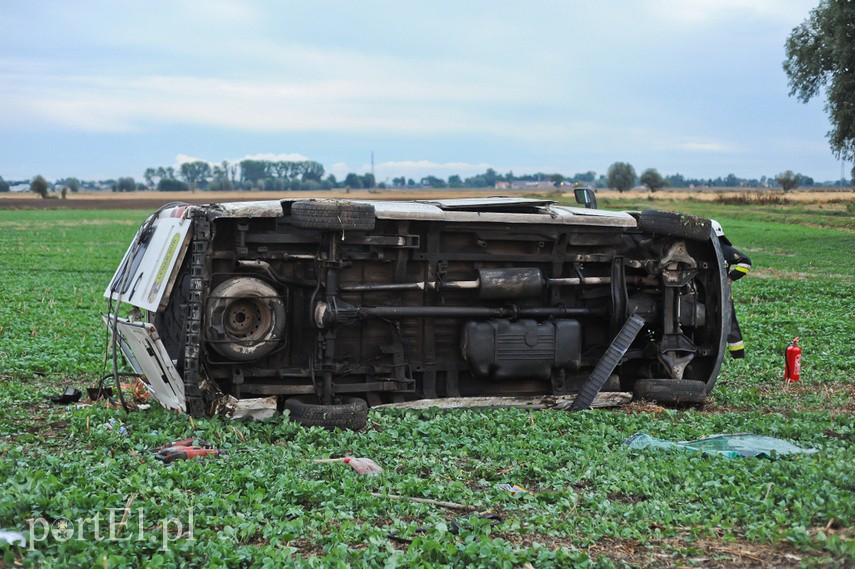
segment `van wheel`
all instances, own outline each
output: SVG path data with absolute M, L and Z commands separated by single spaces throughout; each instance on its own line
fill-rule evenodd
M 286 399 L 283 407 L 289 411 L 291 420 L 308 427 L 313 426 L 318 426 L 330 429 L 338 427 L 339 428 L 357 431 L 364 427 L 367 422 L 368 407 L 366 401 L 361 398 L 341 396 L 339 404 L 325 405 L 315 403 L 316 398 L 309 396 L 297 396 Z
M 341 231 L 350 230 L 369 231 L 374 229 L 375 223 L 375 211 L 374 206 L 368 203 L 334 200 L 305 200 L 294 202 L 291 207 L 291 223 L 300 228 Z
M 634 393 L 634 400 L 643 400 L 664 405 L 685 406 L 699 406 L 705 403 L 707 395 L 706 385 L 703 381 L 691 380 L 653 379 L 640 379 L 635 382 Z
M 638 214 L 638 228 L 645 232 L 659 235 L 663 235 L 696 240 L 709 240 L 711 233 L 711 223 L 709 219 L 699 216 L 668 211 L 654 210 L 644 210 Z
M 249 361 L 260 358 L 273 352 L 282 343 L 285 327 L 285 306 L 279 294 L 273 287 L 257 278 L 249 277 L 237 277 L 225 281 L 217 286 L 209 295 L 206 313 L 207 323 L 206 338 L 211 348 L 220 354 L 232 360 L 241 361 Z

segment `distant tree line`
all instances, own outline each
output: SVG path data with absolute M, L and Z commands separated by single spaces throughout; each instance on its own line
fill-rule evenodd
M 815 181 L 812 177 L 788 170 L 779 174 L 754 178 L 741 178 L 733 174 L 715 178 L 689 178 L 678 173 L 664 176 L 654 168 L 646 168 L 639 176 L 631 163 L 614 162 L 603 175 L 590 170 L 569 175 L 543 172 L 519 175 L 509 172 L 502 174 L 491 168 L 480 174 L 465 178 L 452 174 L 446 179 L 431 174 L 417 180 L 403 176 L 392 178 L 390 182 L 377 182 L 373 174 L 348 173 L 343 180 L 337 180 L 333 174 L 326 174 L 323 165 L 314 161 L 275 161 L 246 159 L 239 162 L 223 161 L 217 165 L 202 161 L 185 162 L 178 167 L 148 167 L 143 174 L 144 183 L 128 177 L 98 181 L 84 181 L 71 177 L 57 180 L 52 185 L 40 175 L 30 180 L 7 181 L 0 177 L 0 192 L 8 192 L 13 187 L 26 185 L 35 193 L 48 198 L 50 191 L 77 193 L 81 190 L 106 190 L 114 192 L 129 192 L 147 190 L 170 191 L 314 191 L 339 189 L 406 188 L 473 188 L 522 189 L 529 187 L 586 185 L 595 188 L 610 188 L 624 191 L 641 185 L 653 192 L 666 188 L 779 188 L 787 191 L 800 187 L 836 187 L 855 186 L 855 170 L 852 180 Z
M 176 170 L 172 167 L 147 168 L 143 174 L 147 188 L 162 191 L 223 191 L 246 190 L 278 191 L 299 190 L 327 190 L 341 186 L 332 174 L 326 177 L 323 165 L 314 161 L 275 161 L 246 159 L 239 162 L 224 161 L 213 165 L 204 161 L 185 162 Z M 367 183 L 369 188 L 374 186 L 373 178 L 369 180 L 362 176 L 359 181 L 361 188 Z
M 849 185 L 849 181 L 843 179 L 836 181 L 828 181 L 817 184 L 811 177 L 788 170 L 775 176 L 762 176 L 758 179 L 750 179 L 740 178 L 733 174 L 729 174 L 725 177 L 711 178 L 687 178 L 679 174 L 663 177 L 655 168 L 648 168 L 637 178 L 633 165 L 622 162 L 615 162 L 609 168 L 604 180 L 602 178 L 597 180 L 597 186 L 615 189 L 621 192 L 640 185 L 647 187 L 650 191 L 654 192 L 665 187 L 684 188 L 780 188 L 787 191 L 800 187 L 820 186 L 824 187 L 835 186 L 839 187 Z M 855 187 L 855 176 L 850 182 Z

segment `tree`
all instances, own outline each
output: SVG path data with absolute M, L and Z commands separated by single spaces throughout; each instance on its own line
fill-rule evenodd
M 0 175 L 0 193 L 7 192 L 11 191 L 10 190 L 10 186 L 8 182 L 6 182 Z
M 151 167 L 144 170 L 144 178 L 146 183 L 149 188 L 154 188 L 156 184 L 153 178 L 157 177 L 157 170 Z
M 76 178 L 71 177 L 66 180 L 65 184 L 71 192 L 75 193 L 79 192 L 81 185 L 80 181 Z
M 448 186 L 451 188 L 459 188 L 463 187 L 463 182 L 460 176 L 456 174 L 454 175 L 450 175 L 448 179 Z M 402 180 L 402 185 L 404 185 Z M 403 181 L 403 176 L 402 179 Z
M 198 183 L 207 181 L 211 176 L 211 166 L 206 162 L 200 161 L 182 163 L 180 167 L 180 173 L 185 182 L 187 182 L 192 192 L 195 192 Z
M 289 178 L 292 170 L 294 166 L 294 163 L 289 161 L 279 161 L 277 162 L 271 162 L 269 166 L 269 170 L 275 177 L 280 178 Z
M 551 176 L 551 181 L 553 185 L 557 188 L 561 186 L 564 181 L 564 176 L 556 173 Z
M 116 191 L 121 192 L 131 192 L 135 191 L 137 187 L 135 181 L 133 177 L 120 177 L 117 181 L 116 187 Z
M 487 187 L 495 187 L 496 183 L 498 179 L 498 176 L 495 170 L 491 168 L 488 168 L 484 175 L 485 183 Z
M 348 173 L 344 181 L 344 185 L 352 189 L 363 189 L 363 184 L 362 177 L 354 173 Z
M 189 191 L 189 186 L 183 182 L 178 180 L 173 177 L 165 177 L 161 178 L 157 185 L 157 191 Z
M 781 186 L 785 192 L 789 191 L 798 187 L 800 182 L 799 176 L 790 170 L 788 170 L 778 175 L 775 179 Z
M 234 188 L 236 184 L 236 177 L 238 165 L 234 163 L 231 163 L 227 160 L 222 160 L 221 167 L 227 175 L 230 182 L 230 187 Z
M 683 175 L 678 173 L 673 175 L 667 176 L 665 180 L 666 184 L 670 187 L 682 188 L 689 187 L 687 181 Z
M 831 149 L 838 158 L 849 161 L 855 159 L 855 41 L 852 34 L 855 29 L 855 2 L 848 0 L 823 0 L 810 13 L 810 17 L 792 31 L 785 44 L 786 56 L 783 67 L 789 79 L 790 94 L 805 103 L 824 90 L 826 97 L 826 108 L 832 127 L 828 134 Z
M 445 181 L 433 175 L 429 175 L 421 179 L 420 183 L 423 187 L 440 188 L 445 188 L 447 185 Z
M 241 176 L 241 181 L 254 185 L 260 180 L 267 177 L 267 168 L 268 162 L 247 159 L 240 162 Z
M 302 168 L 301 175 L 301 180 L 304 182 L 310 180 L 320 182 L 322 179 L 325 173 L 323 165 L 314 161 L 305 161 L 301 163 Z
M 647 186 L 650 191 L 654 192 L 666 186 L 667 183 L 656 169 L 652 168 L 648 168 L 641 174 L 640 179 L 641 184 Z
M 48 197 L 48 193 L 49 185 L 45 178 L 41 175 L 37 175 L 31 182 L 30 186 L 30 190 L 45 199 Z
M 227 169 L 219 165 L 214 165 L 212 169 L 212 180 L 208 188 L 215 191 L 229 191 L 233 189 L 230 182 Z
M 173 167 L 158 167 L 156 171 L 155 176 L 159 178 L 158 183 L 158 187 L 163 179 L 175 180 L 175 172 Z
M 596 178 L 596 172 L 592 171 L 588 171 L 584 173 L 579 173 L 575 174 L 571 181 L 576 182 L 591 183 L 595 182 Z
M 617 189 L 620 193 L 635 186 L 636 174 L 634 167 L 628 163 L 620 162 L 615 162 L 608 168 L 607 175 L 607 184 L 609 188 Z

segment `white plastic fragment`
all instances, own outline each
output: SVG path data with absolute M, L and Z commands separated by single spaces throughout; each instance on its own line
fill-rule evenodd
M 0 530 L 0 544 L 19 545 L 25 548 L 26 544 L 26 540 L 23 534 L 19 532 L 14 531 Z
M 243 399 L 238 399 L 232 396 L 228 396 L 222 398 L 215 403 L 215 412 L 233 420 L 249 419 L 258 420 L 266 420 L 274 416 L 277 410 L 277 397 L 273 396 L 261 398 Z

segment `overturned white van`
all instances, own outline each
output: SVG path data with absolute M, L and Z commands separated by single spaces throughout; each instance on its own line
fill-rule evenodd
M 547 200 L 501 197 L 423 201 L 283 200 L 191 206 L 175 204 L 162 208 L 144 222 L 105 292 L 112 305 L 131 304 L 137 317 L 121 318 L 115 309 L 107 319 L 126 358 L 162 405 L 196 415 L 210 413 L 218 398 L 277 401 L 303 424 L 360 428 L 370 405 L 428 398 L 577 394 L 573 408 L 585 408 L 601 390 L 621 390 L 665 404 L 694 405 L 703 403 L 720 370 L 730 315 L 729 290 L 719 245 L 706 218 L 661 211 L 616 212 L 561 206 Z

